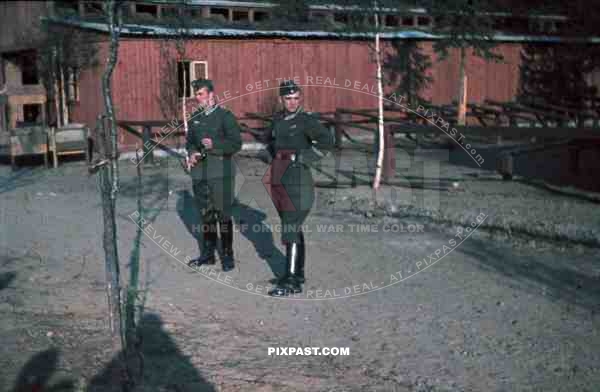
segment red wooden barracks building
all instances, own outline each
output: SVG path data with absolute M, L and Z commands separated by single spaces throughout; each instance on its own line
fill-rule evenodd
M 126 9 L 118 53 L 118 63 L 113 75 L 113 95 L 118 119 L 134 121 L 155 120 L 172 120 L 174 116 L 181 117 L 180 104 L 182 95 L 190 96 L 189 82 L 195 78 L 206 77 L 215 81 L 217 95 L 239 118 L 248 112 L 270 112 L 276 102 L 278 79 L 295 77 L 302 84 L 312 84 L 304 88 L 307 110 L 329 113 L 339 107 L 354 108 L 376 108 L 375 64 L 372 49 L 373 37 L 339 33 L 325 30 L 299 31 L 268 29 L 263 26 L 273 13 L 273 4 L 261 2 L 223 1 L 190 1 L 180 2 L 158 1 L 131 1 Z M 0 133 L 41 111 L 51 124 L 61 117 L 63 121 L 84 123 L 93 129 L 98 115 L 104 112 L 101 83 L 109 46 L 108 27 L 103 21 L 101 2 L 5 2 L 0 5 L 0 51 L 3 70 L 0 85 L 9 86 L 0 100 Z M 41 37 L 40 18 L 45 18 L 53 24 L 79 32 L 98 48 L 98 66 L 77 70 L 61 81 L 61 96 L 48 94 L 47 100 L 38 99 L 46 93 L 41 81 L 31 75 L 25 82 L 25 74 L 35 72 L 29 58 L 34 47 L 28 46 L 23 36 L 24 26 L 33 26 L 34 31 L 28 33 L 31 43 Z M 538 30 L 524 34 L 504 34 L 497 50 L 504 56 L 504 63 L 492 63 L 470 56 L 467 63 L 469 102 L 479 102 L 488 99 L 507 101 L 514 99 L 519 87 L 520 50 L 524 41 L 534 41 L 559 23 L 561 19 L 549 17 L 536 20 Z M 399 40 L 418 39 L 425 51 L 433 54 L 431 36 L 428 30 L 435 21 L 419 7 L 399 7 L 382 9 L 382 20 L 386 29 L 381 35 L 386 53 L 393 54 L 392 42 Z M 432 63 L 431 74 L 435 81 L 421 95 L 438 104 L 446 104 L 455 99 L 458 80 L 458 60 L 455 52 L 446 61 Z M 349 16 L 343 8 L 324 4 L 310 6 L 310 18 L 337 24 L 344 24 Z M 176 50 L 175 31 L 164 23 L 176 15 L 199 22 L 186 29 L 180 52 Z M 124 131 L 119 138 L 122 150 L 132 150 L 140 140 Z M 41 104 L 46 106 L 36 111 L 30 106 Z

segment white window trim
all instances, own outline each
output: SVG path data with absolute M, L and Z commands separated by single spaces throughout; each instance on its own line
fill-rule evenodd
M 190 83 L 195 80 L 199 79 L 200 78 L 208 79 L 208 62 L 206 61 L 191 61 L 190 64 Z M 195 75 L 195 65 L 198 64 L 203 64 L 204 66 L 205 71 L 205 75 Z M 191 89 L 191 84 L 190 87 Z
M 189 84 L 188 88 L 191 93 L 190 97 L 185 97 L 186 98 L 193 97 L 194 91 L 192 86 L 192 82 L 200 78 L 208 79 L 208 61 L 197 61 L 183 60 L 179 62 L 184 62 L 189 61 L 189 69 L 187 70 L 189 73 Z M 205 72 L 204 75 L 195 75 L 195 64 L 203 64 Z M 185 96 L 185 90 L 183 95 Z

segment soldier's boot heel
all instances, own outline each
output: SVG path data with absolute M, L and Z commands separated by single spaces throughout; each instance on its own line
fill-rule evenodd
M 299 259 L 300 254 L 299 251 L 299 243 L 293 242 L 286 245 L 286 274 L 282 277 L 274 288 L 268 292 L 268 295 L 275 297 L 287 296 L 300 293 L 302 292 L 302 285 L 298 275 Z
M 203 232 L 203 239 L 202 254 L 200 257 L 193 259 L 188 262 L 188 266 L 192 267 L 204 265 L 212 265 L 216 264 L 216 256 L 215 256 L 217 245 L 217 234 L 215 229 L 214 231 L 214 227 L 215 226 L 211 225 L 207 227 L 205 225 Z
M 223 247 L 223 251 L 222 268 L 224 272 L 232 271 L 235 267 L 235 262 L 233 248 L 233 224 L 231 218 L 229 218 L 222 221 L 220 225 L 220 230 Z
M 305 245 L 304 236 L 301 231 L 299 234 L 299 241 L 298 245 L 299 247 L 298 254 L 299 252 L 298 261 L 298 265 L 296 277 L 300 284 L 305 284 Z
M 216 265 L 216 258 L 215 254 L 216 250 L 216 244 L 212 247 L 204 247 L 206 249 L 200 257 L 193 259 L 188 262 L 188 266 L 192 267 L 196 266 L 207 265 Z

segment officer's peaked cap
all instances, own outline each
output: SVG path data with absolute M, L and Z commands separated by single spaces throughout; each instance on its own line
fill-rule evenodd
M 280 96 L 284 96 L 296 93 L 296 92 L 300 91 L 300 87 L 293 82 L 295 81 L 289 80 L 284 80 L 280 85 L 279 94 Z
M 192 87 L 194 91 L 196 91 L 202 88 L 206 87 L 209 91 L 213 91 L 213 84 L 212 80 L 206 79 L 197 79 L 192 82 Z

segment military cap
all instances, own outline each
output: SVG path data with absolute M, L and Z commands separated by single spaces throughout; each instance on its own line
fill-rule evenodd
M 284 80 L 280 85 L 279 94 L 280 96 L 284 96 L 296 93 L 296 92 L 300 91 L 300 87 L 293 82 L 295 81 L 289 80 Z
M 202 88 L 206 87 L 209 91 L 213 91 L 213 84 L 212 80 L 208 79 L 197 79 L 192 82 L 192 87 L 194 91 L 196 91 Z

